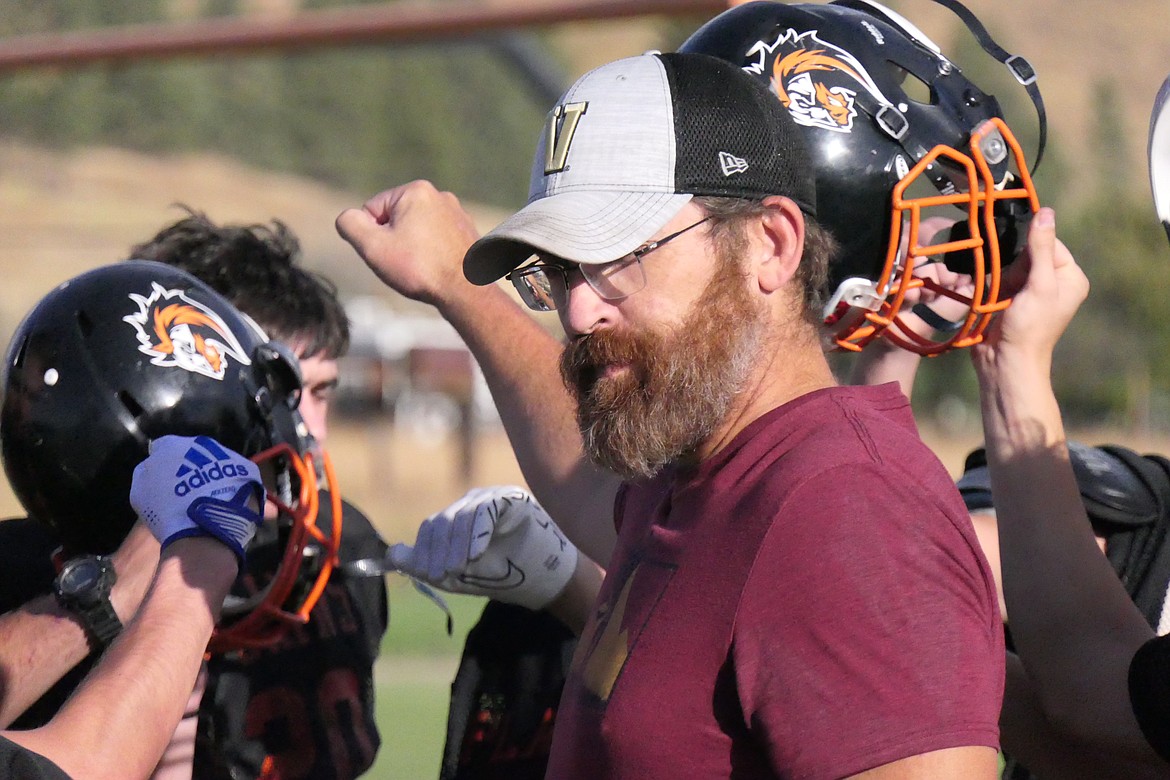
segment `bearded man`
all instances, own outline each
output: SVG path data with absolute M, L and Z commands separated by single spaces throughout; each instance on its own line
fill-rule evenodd
M 392 563 L 441 587 L 555 612 L 581 632 L 557 715 L 548 778 L 803 777 L 994 778 L 1003 651 L 994 584 L 951 478 L 918 437 L 907 402 L 896 386 L 838 387 L 824 357 L 818 323 L 833 241 L 814 223 L 814 178 L 795 126 L 768 90 L 730 64 L 701 55 L 653 53 L 604 65 L 578 80 L 551 111 L 535 159 L 528 205 L 479 240 L 455 198 L 422 181 L 387 191 L 338 217 L 338 229 L 382 280 L 406 295 L 432 304 L 458 329 L 480 362 L 527 480 L 548 514 L 524 490 L 478 489 L 423 523 L 414 545 L 391 548 Z M 505 275 L 529 308 L 557 312 L 568 339 L 563 348 L 492 283 Z

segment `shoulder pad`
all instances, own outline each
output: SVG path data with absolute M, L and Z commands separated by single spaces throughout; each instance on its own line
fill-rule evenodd
M 1114 445 L 1092 447 L 1069 441 L 1069 455 L 1083 503 L 1096 532 L 1100 535 L 1107 536 L 1125 528 L 1152 524 L 1160 518 L 1166 501 L 1170 499 L 1170 463 L 1156 456 L 1142 456 L 1126 448 Z M 969 511 L 991 508 L 993 504 L 990 481 L 984 448 L 978 448 L 967 456 L 963 474 L 956 484 Z
M 986 456 L 984 448 L 977 448 L 967 455 L 964 465 L 964 472 L 957 481 L 956 485 L 969 512 L 973 512 L 993 508 L 992 494 L 989 473 L 986 463 Z
M 1097 533 L 1104 535 L 1129 527 L 1153 524 L 1160 519 L 1166 498 L 1170 495 L 1170 476 L 1155 456 L 1142 456 L 1126 448 L 1114 445 L 1090 447 L 1069 442 L 1070 457 L 1084 503 Z

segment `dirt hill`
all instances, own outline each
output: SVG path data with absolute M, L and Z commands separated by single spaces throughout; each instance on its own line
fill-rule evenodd
M 6 283 L 0 287 L 0 322 L 10 327 L 26 308 L 50 287 L 84 269 L 123 258 L 132 245 L 183 214 L 177 203 L 203 210 L 215 221 L 239 223 L 264 222 L 279 216 L 301 239 L 307 264 L 328 273 L 347 292 L 376 289 L 374 277 L 334 230 L 334 218 L 346 207 L 359 206 L 369 193 L 344 193 L 301 178 L 262 171 L 213 154 L 154 157 L 113 148 L 89 148 L 62 154 L 0 141 L 0 264 Z M 470 207 L 485 230 L 500 219 L 499 212 L 474 206 Z

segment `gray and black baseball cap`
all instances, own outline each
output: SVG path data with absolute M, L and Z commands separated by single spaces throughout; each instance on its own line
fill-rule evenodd
M 788 196 L 808 215 L 815 215 L 814 175 L 798 131 L 787 111 L 765 86 L 730 63 L 708 55 L 651 53 L 612 62 L 587 73 L 569 89 L 549 114 L 535 155 L 527 205 L 472 245 L 464 259 L 464 273 L 471 282 L 482 285 L 496 281 L 537 253 L 547 253 L 576 263 L 595 264 L 613 261 L 646 243 L 696 195 L 757 199 L 770 195 Z

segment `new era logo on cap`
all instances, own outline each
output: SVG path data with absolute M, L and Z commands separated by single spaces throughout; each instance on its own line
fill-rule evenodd
M 724 151 L 719 151 L 719 162 L 721 170 L 725 176 L 729 176 L 746 171 L 749 166 L 746 160 Z
M 578 263 L 605 263 L 623 256 L 650 240 L 694 196 L 760 199 L 772 195 L 788 196 L 810 215 L 815 211 L 814 177 L 793 119 L 765 86 L 732 64 L 708 55 L 652 53 L 611 62 L 584 75 L 563 95 L 548 116 L 534 160 L 527 206 L 474 244 L 465 256 L 464 273 L 476 284 L 490 284 L 541 251 Z

